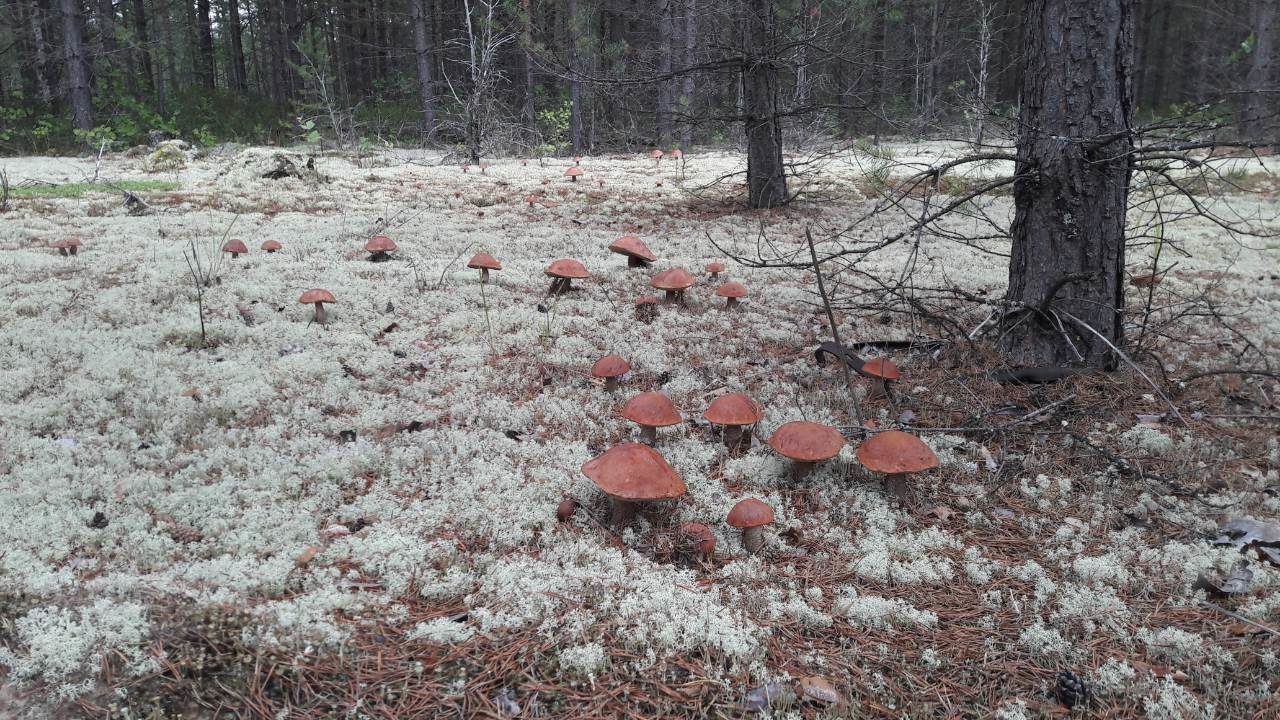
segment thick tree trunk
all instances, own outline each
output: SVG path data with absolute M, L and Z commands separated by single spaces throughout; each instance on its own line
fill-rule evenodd
M 681 109 L 684 115 L 680 128 L 680 142 L 683 149 L 687 150 L 692 144 L 693 119 L 695 107 L 695 76 L 687 71 L 682 78 L 682 96 Z M 683 61 L 685 69 L 697 65 L 697 0 L 684 0 L 684 50 Z
M 580 71 L 579 44 L 579 35 L 585 24 L 579 16 L 579 6 L 577 0 L 568 0 L 568 29 L 569 59 L 571 71 L 575 73 L 570 80 L 570 100 L 571 104 L 570 125 L 570 143 L 572 152 L 576 155 L 581 154 L 583 146 L 583 122 L 584 108 L 581 83 L 576 77 L 576 72 Z
M 1131 0 L 1028 0 L 1023 17 L 1025 69 L 1021 97 L 1018 173 L 1035 173 L 1014 185 L 1015 213 L 1007 300 L 1012 308 L 1025 308 L 1011 315 L 1003 341 L 1013 363 L 1027 366 L 1081 364 L 1093 367 L 1111 367 L 1117 359 L 1109 344 L 1122 344 L 1123 280 L 1127 197 L 1130 173 L 1131 55 Z
M 196 7 L 196 24 L 198 68 L 198 75 L 201 85 L 207 89 L 214 89 L 216 74 L 212 28 L 210 13 L 211 9 L 209 0 L 197 0 Z
M 787 199 L 785 168 L 783 163 L 781 123 L 778 114 L 778 59 L 776 55 L 776 20 L 773 0 L 744 0 L 746 30 L 744 37 L 746 43 L 742 73 L 743 111 L 747 149 L 748 202 L 751 208 L 772 208 L 784 204 Z
M 284 41 L 283 56 L 285 61 L 283 70 L 286 79 L 287 99 L 293 99 L 301 89 L 302 84 L 298 69 L 303 63 L 302 56 L 298 44 L 302 37 L 303 19 L 300 11 L 299 0 L 282 0 Z M 376 38 L 376 29 L 370 31 L 369 37 Z
M 115 9 L 113 0 L 96 0 L 97 16 L 102 56 L 99 60 L 104 68 L 114 69 L 118 66 L 119 62 Z M 133 78 L 125 78 L 131 82 Z
M 524 94 L 522 100 L 522 116 L 527 134 L 529 138 L 536 138 L 538 133 L 535 105 L 535 67 L 533 55 L 533 13 L 530 0 L 521 0 L 521 5 L 523 16 L 522 49 Z
M 51 55 L 44 31 L 44 13 L 39 3 L 32 0 L 28 9 L 29 13 L 28 20 L 30 25 L 35 55 L 33 66 L 36 88 L 41 101 L 47 107 L 52 105 L 53 101 L 52 85 L 49 80 L 49 64 Z
M 242 20 L 240 14 L 239 0 L 227 0 L 227 22 L 230 40 L 230 73 L 231 87 L 236 91 L 242 93 L 247 90 L 247 73 L 244 53 Z
M 1253 33 L 1254 44 L 1250 57 L 1249 69 L 1246 79 L 1246 94 L 1242 126 L 1244 137 L 1251 140 L 1268 140 L 1267 127 L 1275 124 L 1276 114 L 1280 112 L 1280 94 L 1270 87 L 1271 68 L 1274 57 L 1274 38 L 1279 0 L 1257 0 L 1254 12 Z
M 79 0 L 61 0 L 60 5 L 63 23 L 63 45 L 68 83 L 68 91 L 74 125 L 78 130 L 88 131 L 94 128 L 92 100 L 87 62 L 85 57 Z
M 422 113 L 422 124 L 423 132 L 428 135 L 434 131 L 436 126 L 432 54 L 429 41 L 425 0 L 412 0 L 412 17 L 416 63 Z
M 131 0 L 130 12 L 132 16 L 134 39 L 136 44 L 135 51 L 140 62 L 143 87 L 145 91 L 154 93 L 157 87 L 155 80 L 150 45 L 147 15 L 144 0 Z

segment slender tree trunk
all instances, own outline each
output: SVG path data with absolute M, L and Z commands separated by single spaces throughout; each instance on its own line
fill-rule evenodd
M 693 120 L 695 109 L 695 76 L 687 71 L 682 78 L 682 110 L 684 117 L 680 129 L 680 140 L 682 148 L 686 150 L 692 145 Z M 685 18 L 684 29 L 684 52 L 683 61 L 685 69 L 697 65 L 697 0 L 685 0 L 684 5 Z
M 212 31 L 212 23 L 210 15 L 211 7 L 210 0 L 197 0 L 196 7 L 196 29 L 198 53 L 198 74 L 202 86 L 208 89 L 213 89 L 216 84 L 216 71 L 214 55 L 214 47 Z
M 1254 45 L 1251 53 L 1248 73 L 1246 79 L 1246 94 L 1242 126 L 1244 137 L 1253 140 L 1267 139 L 1267 125 L 1274 125 L 1276 113 L 1280 113 L 1280 92 L 1269 86 L 1272 65 L 1274 58 L 1274 39 L 1278 0 L 1255 0 L 1253 31 Z
M 746 13 L 745 53 L 742 73 L 744 122 L 748 156 L 747 174 L 748 178 L 749 205 L 753 208 L 772 208 L 784 204 L 787 199 L 785 168 L 783 162 L 781 125 L 778 113 L 778 67 L 775 8 L 773 0 L 742 0 Z
M 978 0 L 978 47 L 977 68 L 975 80 L 974 112 L 975 120 L 975 145 L 980 147 L 984 144 L 985 128 L 985 121 L 988 110 L 988 93 L 990 58 L 992 45 L 993 5 L 987 0 Z
M 92 101 L 88 68 L 84 52 L 84 47 L 79 0 L 60 0 L 60 6 L 63 23 L 63 44 L 65 62 L 67 67 L 68 91 L 72 112 L 74 126 L 79 130 L 88 131 L 94 128 Z
M 132 17 L 136 48 L 136 52 L 141 68 L 140 74 L 144 90 L 152 94 L 157 90 L 150 48 L 148 22 L 144 0 L 131 0 L 130 10 Z
M 581 154 L 584 143 L 583 133 L 584 105 L 582 99 L 581 83 L 576 77 L 576 73 L 580 71 L 579 44 L 580 34 L 585 25 L 579 15 L 579 6 L 577 0 L 568 0 L 568 28 L 569 60 L 572 76 L 570 80 L 570 101 L 571 105 L 570 124 L 570 143 L 572 151 L 575 155 Z
M 422 114 L 422 129 L 425 134 L 430 135 L 436 127 L 432 57 L 428 34 L 427 19 L 425 0 L 412 0 L 412 17 L 416 63 Z
M 669 75 L 672 69 L 672 36 L 674 31 L 673 14 L 674 0 L 658 0 L 659 6 L 655 8 L 659 17 L 657 45 L 657 70 L 660 75 Z M 658 82 L 657 107 L 657 116 L 658 144 L 664 147 L 669 146 L 672 135 L 672 95 L 674 86 L 671 79 L 664 77 Z
M 239 0 L 227 0 L 227 28 L 230 39 L 230 75 L 232 89 L 243 94 L 248 88 L 243 39 L 242 17 L 241 19 Z
M 117 68 L 119 64 L 119 48 L 117 40 L 116 16 L 113 0 L 96 0 L 97 15 L 102 56 L 99 60 L 103 68 L 111 70 Z M 132 82 L 132 78 L 125 79 Z
M 1012 307 L 1026 309 L 1011 316 L 1003 339 L 1012 363 L 1030 366 L 1081 364 L 1092 367 L 1111 367 L 1117 359 L 1107 342 L 1120 346 L 1123 339 L 1123 278 L 1127 198 L 1130 174 L 1131 55 L 1132 0 L 1028 0 L 1023 17 L 1025 70 L 1022 89 L 1018 144 L 1018 173 L 1035 173 L 1014 187 L 1015 212 L 1007 299 Z
M 38 2 L 32 1 L 29 6 L 29 20 L 35 52 L 35 60 L 33 67 L 37 91 L 43 104 L 47 107 L 53 104 L 52 86 L 49 80 L 49 61 L 51 54 L 44 33 L 44 19 L 43 10 Z
M 795 84 L 793 100 L 793 107 L 798 108 L 806 107 L 809 103 L 810 82 L 809 77 L 807 46 L 803 43 L 798 45 L 795 51 Z M 810 13 L 811 9 L 809 0 L 801 0 L 799 7 L 800 21 L 803 36 L 808 37 L 812 30 L 812 25 Z
M 302 65 L 301 51 L 298 46 L 302 36 L 303 20 L 300 11 L 300 0 L 283 0 L 282 4 L 283 8 L 284 52 L 284 76 L 286 80 L 287 99 L 293 99 L 301 89 L 301 79 L 297 69 Z M 376 32 L 369 32 L 367 37 L 372 40 L 376 40 Z
M 521 42 L 522 48 L 524 93 L 522 100 L 522 115 L 525 126 L 529 138 L 537 138 L 537 125 L 535 105 L 535 67 L 533 54 L 534 33 L 533 12 L 530 0 L 521 0 L 521 5 L 523 17 L 523 30 Z

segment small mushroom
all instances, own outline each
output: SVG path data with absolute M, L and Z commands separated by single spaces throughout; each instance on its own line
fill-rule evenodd
M 716 539 L 711 529 L 703 523 L 689 522 L 680 526 L 679 531 L 686 548 L 692 546 L 702 558 L 709 559 L 714 556 L 716 545 Z
M 859 462 L 870 471 L 885 475 L 886 490 L 898 497 L 904 497 L 908 494 L 907 475 L 939 467 L 938 458 L 931 449 L 916 436 L 900 431 L 891 430 L 878 433 L 860 445 L 856 452 Z
M 631 370 L 626 360 L 616 355 L 607 355 L 596 362 L 591 369 L 592 377 L 605 380 L 605 390 L 610 391 L 616 389 L 621 377 Z
M 551 263 L 544 272 L 548 276 L 553 278 L 548 294 L 562 294 L 572 289 L 571 284 L 572 279 L 584 279 L 589 277 L 589 273 L 581 261 L 573 259 L 560 259 Z
M 766 503 L 754 498 L 747 498 L 737 503 L 731 510 L 726 519 L 727 524 L 743 531 L 743 546 L 749 553 L 756 554 L 764 544 L 763 527 L 773 522 L 774 514 L 772 510 Z
M 768 444 L 780 454 L 794 461 L 791 474 L 792 480 L 800 480 L 811 471 L 815 463 L 828 460 L 837 456 L 845 444 L 843 436 L 831 426 L 805 421 L 793 421 L 780 426 L 769 439 Z
M 486 284 L 489 279 L 489 271 L 498 271 L 502 269 L 501 263 L 490 254 L 485 252 L 481 252 L 474 255 L 468 262 L 467 267 L 471 269 L 479 269 L 481 282 Z
M 369 260 L 373 262 L 380 262 L 389 259 L 388 253 L 393 252 L 397 250 L 397 246 L 389 237 L 382 235 L 374 235 L 365 245 L 365 250 L 370 253 Z
M 655 168 L 660 163 L 664 156 L 664 152 L 660 149 L 654 149 L 650 151 L 650 156 L 655 162 Z
M 305 291 L 299 299 L 299 303 L 304 304 L 314 304 L 315 312 L 314 321 L 322 325 L 326 323 L 326 317 L 325 310 L 323 306 L 326 303 L 336 303 L 336 299 L 332 293 L 325 289 L 318 288 Z
M 608 249 L 612 252 L 626 256 L 628 260 L 628 267 L 634 268 L 647 266 L 657 260 L 655 254 L 637 237 L 628 235 L 620 238 L 609 245 Z
M 726 309 L 733 309 L 738 306 L 740 300 L 748 296 L 748 292 L 746 287 L 740 283 L 733 281 L 729 281 L 720 286 L 716 291 L 715 295 L 726 298 Z
M 275 240 L 266 240 L 261 244 L 260 249 L 268 253 L 269 254 L 274 253 L 282 249 L 282 244 Z
M 713 280 L 717 278 L 719 274 L 726 271 L 726 267 L 724 263 L 717 261 L 713 261 L 706 266 L 705 270 Z
M 674 160 L 678 161 L 683 159 L 683 154 L 681 150 L 677 148 L 678 149 L 673 149 L 668 152 L 667 155 Z
M 625 403 L 620 412 L 622 417 L 640 426 L 642 440 L 651 445 L 657 444 L 657 428 L 678 425 L 683 421 L 678 410 L 667 396 L 659 392 L 646 392 L 634 396 Z
M 900 378 L 900 370 L 894 363 L 883 357 L 879 357 L 864 362 L 856 371 L 861 375 L 876 381 L 875 389 L 883 394 L 892 401 L 889 383 L 896 381 Z
M 584 172 L 580 166 L 575 165 L 570 167 L 565 170 L 564 175 L 570 178 L 571 182 L 576 182 L 578 178 L 584 174 Z
M 82 244 L 81 238 L 77 236 L 71 236 L 55 242 L 52 247 L 58 250 L 60 256 L 75 256 L 79 248 Z
M 679 267 L 666 270 L 655 275 L 651 281 L 651 286 L 665 292 L 665 298 L 667 302 L 684 303 L 684 291 L 695 283 L 693 276 Z
M 575 513 L 577 508 L 577 504 L 575 500 L 571 498 L 565 498 L 557 505 L 556 512 L 556 517 L 559 522 L 564 523 L 569 521 Z
M 758 404 L 745 394 L 731 393 L 715 398 L 702 416 L 710 423 L 724 427 L 723 435 L 725 445 L 731 449 L 751 443 L 752 427 L 763 418 L 763 413 Z
M 614 447 L 584 464 L 581 469 L 584 475 L 594 482 L 610 499 L 612 510 L 612 521 L 617 525 L 623 525 L 634 516 L 636 504 L 674 499 L 684 495 L 686 488 L 684 481 L 659 453 L 648 446 L 638 443 L 628 443 Z
M 223 247 L 223 251 L 231 254 L 232 259 L 236 259 L 239 255 L 248 253 L 248 249 L 242 240 L 234 239 L 227 242 Z
M 636 319 L 645 323 L 650 323 L 658 316 L 658 300 L 656 296 L 650 295 L 643 295 L 636 299 Z

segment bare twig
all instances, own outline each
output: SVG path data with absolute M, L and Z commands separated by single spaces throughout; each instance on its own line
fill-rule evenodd
M 805 234 L 812 261 L 812 268 L 815 275 L 820 296 L 829 321 L 832 338 L 839 347 L 843 347 L 832 307 L 827 294 L 819 260 L 816 251 L 812 235 L 811 226 L 806 225 Z M 863 423 L 863 419 L 856 399 L 852 377 L 847 363 L 840 361 L 848 393 L 848 404 L 851 412 L 860 427 Z

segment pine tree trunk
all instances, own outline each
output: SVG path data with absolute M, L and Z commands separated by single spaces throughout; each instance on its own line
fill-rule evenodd
M 44 18 L 43 11 L 39 3 L 32 0 L 28 9 L 29 13 L 28 20 L 30 25 L 35 56 L 33 67 L 37 92 L 43 105 L 49 108 L 53 103 L 53 97 L 52 86 L 49 79 L 50 69 L 49 64 L 51 53 L 44 32 Z
M 1035 173 L 1031 178 L 1018 181 L 1014 189 L 1015 213 L 1007 299 L 1011 308 L 1026 308 L 1009 316 L 1004 337 L 1005 350 L 1013 363 L 1028 366 L 1080 364 L 1092 367 L 1112 367 L 1117 359 L 1107 342 L 1119 347 L 1123 339 L 1123 279 L 1127 199 L 1130 173 L 1131 55 L 1131 0 L 1028 0 L 1023 17 L 1025 71 L 1022 86 L 1018 144 L 1018 173 Z
M 1246 95 L 1243 116 L 1242 130 L 1245 138 L 1251 140 L 1268 140 L 1267 125 L 1274 124 L 1276 113 L 1280 112 L 1280 94 L 1269 83 L 1274 55 L 1274 39 L 1278 0 L 1255 0 L 1253 31 L 1254 44 L 1250 57 L 1249 68 L 1246 79 Z
M 136 47 L 135 51 L 141 66 L 141 78 L 144 90 L 149 93 L 153 93 L 157 90 L 150 47 L 148 24 L 144 0 L 131 0 L 131 10 Z
M 681 124 L 680 139 L 682 148 L 687 151 L 692 144 L 693 121 L 695 106 L 695 78 L 693 73 L 687 72 L 682 76 L 682 111 L 685 117 Z M 697 65 L 697 0 L 685 0 L 684 5 L 685 16 L 684 33 L 685 40 L 683 62 L 686 69 Z
M 412 0 L 412 16 L 416 64 L 422 114 L 422 128 L 424 133 L 429 135 L 434 131 L 436 126 L 433 73 L 431 47 L 429 41 L 425 0 Z
M 99 27 L 99 33 L 102 55 L 99 59 L 105 69 L 114 69 L 118 67 L 119 59 L 115 11 L 113 0 L 96 0 L 97 10 L 96 14 Z M 126 77 L 127 81 L 132 82 L 132 77 Z
M 672 36 L 674 31 L 673 14 L 673 0 L 658 0 L 659 6 L 655 8 L 659 18 L 657 45 L 657 72 L 662 76 L 669 75 L 672 69 Z M 658 84 L 657 104 L 656 113 L 658 137 L 657 142 L 659 146 L 668 147 L 672 136 L 672 96 L 674 84 L 670 78 L 662 77 Z
M 579 8 L 577 0 L 568 0 L 568 29 L 569 59 L 571 72 L 576 74 L 570 78 L 570 101 L 571 105 L 570 124 L 570 143 L 572 152 L 576 155 L 582 154 L 583 142 L 583 123 L 584 105 L 582 101 L 582 92 L 581 83 L 575 76 L 581 70 L 578 50 L 580 33 L 583 25 L 579 16 Z
M 744 0 L 746 15 L 746 44 L 743 71 L 743 106 L 748 157 L 748 203 L 751 208 L 772 208 L 784 204 L 787 199 L 785 168 L 783 163 L 781 126 L 778 114 L 778 59 L 776 55 L 776 21 L 773 0 Z
M 79 0 L 60 0 L 63 25 L 63 45 L 68 83 L 68 93 L 72 110 L 73 124 L 78 130 L 88 131 L 94 128 L 92 101 L 88 68 L 84 52 L 84 45 Z
M 232 89 L 243 94 L 247 89 L 247 73 L 244 53 L 242 20 L 240 14 L 239 0 L 227 0 L 227 22 L 230 39 L 230 72 Z
M 522 48 L 524 92 L 522 106 L 522 115 L 526 132 L 530 138 L 536 138 L 538 133 L 535 105 L 535 68 L 533 56 L 533 11 L 529 0 L 521 0 L 521 5 L 523 16 Z
M 196 7 L 196 27 L 198 54 L 198 74 L 202 86 L 212 90 L 215 86 L 216 70 L 215 66 L 210 0 L 197 0 Z
M 293 99 L 302 89 L 301 78 L 297 69 L 303 64 L 301 52 L 298 46 L 302 36 L 302 18 L 299 5 L 299 0 L 283 0 L 283 17 L 284 45 L 283 49 L 285 86 L 287 90 L 286 99 Z M 370 31 L 369 38 L 375 40 L 377 35 Z

